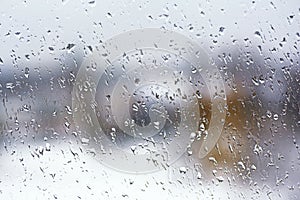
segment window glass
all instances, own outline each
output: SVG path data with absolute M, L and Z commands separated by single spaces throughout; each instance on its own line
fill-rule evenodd
M 299 49 L 300 37 L 300 5 L 297 0 L 283 1 L 228 1 L 207 0 L 203 1 L 133 1 L 129 0 L 113 1 L 85 0 L 75 1 L 64 0 L 44 1 L 31 0 L 17 1 L 13 0 L 1 2 L 0 17 L 0 199 L 234 199 L 298 199 L 300 192 L 300 154 L 299 150 L 300 130 L 300 83 Z

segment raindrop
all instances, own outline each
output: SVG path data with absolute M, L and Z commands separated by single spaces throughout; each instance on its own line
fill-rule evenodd
M 65 127 L 69 129 L 70 127 L 70 123 L 68 121 L 64 123 Z
M 223 182 L 224 180 L 225 179 L 221 176 L 219 176 L 215 178 L 220 182 Z
M 257 144 L 255 144 L 253 151 L 256 155 L 258 155 L 263 151 L 262 147 Z
M 133 153 L 134 155 L 137 148 L 135 145 L 132 145 L 130 148 Z
M 29 62 L 30 59 L 30 55 L 28 54 L 26 54 L 25 57 Z
M 75 44 L 69 43 L 66 47 L 67 50 L 72 50 L 75 46 Z
M 250 168 L 252 169 L 250 170 L 256 170 L 256 167 L 253 163 Z
M 45 149 L 46 151 L 50 151 L 51 149 L 50 150 L 51 147 L 49 143 L 46 143 Z
M 201 179 L 202 178 L 202 174 L 199 172 L 197 172 L 197 179 Z
M 96 2 L 95 0 L 92 0 L 88 2 L 90 4 L 88 5 L 94 6 Z
M 67 114 L 71 115 L 72 114 L 72 110 L 70 106 L 65 106 Z
M 30 68 L 26 67 L 25 68 L 24 76 L 27 78 L 29 78 L 29 69 Z
M 220 27 L 219 30 L 220 33 L 223 33 L 225 31 L 225 27 Z
M 112 18 L 113 17 L 111 13 L 109 12 L 108 11 L 107 16 L 108 18 Z
M 179 170 L 179 172 L 185 174 L 187 172 L 187 168 L 185 167 L 180 167 Z
M 194 66 L 192 69 L 192 73 L 194 74 L 198 71 L 197 70 Z
M 240 166 L 244 171 L 246 168 L 243 162 L 240 161 L 236 164 L 239 166 Z
M 132 105 L 132 110 L 136 112 L 138 112 L 139 108 L 135 103 L 133 104 Z
M 209 157 L 209 159 L 208 157 L 209 161 L 214 162 L 212 163 L 217 164 L 217 160 L 213 157 Z
M 272 112 L 268 110 L 267 111 L 267 117 L 270 118 L 272 117 Z
M 81 143 L 84 144 L 89 144 L 89 139 L 87 138 L 83 138 L 85 137 L 81 138 Z
M 199 130 L 203 132 L 204 130 L 205 132 L 205 126 L 202 122 L 199 127 Z

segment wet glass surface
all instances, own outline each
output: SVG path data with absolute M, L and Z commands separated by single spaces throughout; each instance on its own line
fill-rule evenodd
M 234 199 L 297 199 L 300 193 L 299 114 L 300 87 L 299 80 L 300 4 L 296 1 L 171 1 L 72 1 L 3 1 L 0 10 L 0 199 Z

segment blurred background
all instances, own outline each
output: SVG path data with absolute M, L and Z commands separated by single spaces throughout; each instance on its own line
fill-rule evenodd
M 298 0 L 284 1 L 254 1 L 230 0 L 218 1 L 214 0 L 198 1 L 105 1 L 91 0 L 15 1 L 1 1 L 0 16 L 0 183 L 0 199 L 146 199 L 158 197 L 164 199 L 297 199 L 300 194 L 300 153 L 299 148 L 300 102 L 300 65 L 300 5 Z M 87 141 L 79 137 L 80 132 L 73 122 L 71 92 L 79 66 L 86 57 L 92 54 L 95 48 L 111 37 L 130 30 L 152 27 L 171 30 L 181 33 L 199 44 L 213 59 L 224 79 L 227 98 L 227 114 L 223 132 L 216 146 L 208 156 L 200 160 L 192 153 L 187 152 L 171 168 L 151 174 L 141 175 L 126 174 L 109 169 L 95 159 L 96 150 L 85 148 Z M 210 104 L 204 96 L 204 104 Z M 203 108 L 203 112 L 209 112 L 209 108 Z

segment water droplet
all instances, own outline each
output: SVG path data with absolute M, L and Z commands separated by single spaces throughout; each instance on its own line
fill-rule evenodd
M 209 157 L 209 159 L 208 157 L 209 161 L 214 162 L 212 163 L 217 164 L 217 160 L 213 157 Z
M 96 3 L 96 1 L 94 0 L 92 0 L 88 2 L 89 5 L 94 7 Z
M 205 126 L 202 122 L 199 127 L 199 130 L 203 132 L 204 130 L 205 132 Z
M 267 111 L 267 117 L 270 118 L 272 117 L 272 112 L 268 110 Z
M 67 45 L 66 48 L 68 50 L 72 50 L 75 46 L 76 45 L 71 43 Z
M 29 62 L 30 59 L 30 55 L 28 54 L 26 54 L 25 57 Z
M 225 29 L 225 27 L 220 27 L 219 30 L 220 33 L 223 33 Z
M 192 70 L 192 72 L 194 75 L 197 71 L 197 69 L 193 67 Z
M 187 153 L 190 157 L 193 153 L 192 148 L 191 150 L 190 147 L 187 151 Z
M 24 76 L 27 78 L 29 78 L 29 69 L 30 68 L 26 67 L 25 68 Z
M 72 110 L 70 106 L 65 106 L 67 114 L 71 115 L 72 114 Z
M 244 170 L 246 169 L 246 168 L 243 162 L 241 161 L 240 161 L 236 164 L 239 166 Z
M 133 111 L 138 112 L 139 109 L 137 105 L 135 103 L 133 104 L 132 105 L 132 109 Z
M 108 18 L 112 18 L 112 14 L 109 12 L 108 11 L 107 16 Z
M 187 168 L 185 167 L 180 167 L 179 170 L 179 172 L 185 174 L 187 172 Z
M 253 148 L 254 153 L 258 155 L 263 151 L 262 147 L 257 144 L 255 144 L 254 149 Z
M 225 179 L 221 176 L 219 176 L 215 178 L 220 182 L 223 182 Z
M 65 127 L 67 127 L 69 130 L 70 126 L 70 123 L 68 121 L 64 123 Z
M 202 178 L 202 174 L 199 172 L 197 172 L 197 179 L 201 179 Z
M 255 33 L 254 34 L 259 37 L 261 37 L 261 33 L 259 31 L 255 31 Z
M 46 143 L 45 149 L 46 151 L 50 151 L 51 149 L 51 145 L 48 143 Z
M 256 167 L 253 163 L 250 168 L 253 170 L 256 170 Z
M 88 144 L 89 143 L 89 139 L 87 138 L 83 138 L 85 137 L 81 138 L 81 143 L 84 144 Z
M 135 145 L 131 146 L 130 148 L 133 153 L 134 155 L 137 148 Z

